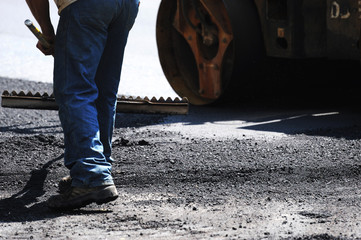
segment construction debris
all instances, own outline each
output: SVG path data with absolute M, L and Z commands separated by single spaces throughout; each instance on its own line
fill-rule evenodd
M 184 115 L 188 114 L 189 104 L 187 98 L 180 99 L 180 98 L 171 99 L 170 97 L 166 99 L 162 97 L 158 99 L 154 97 L 150 99 L 146 97 L 144 98 L 139 97 L 135 98 L 131 97 L 119 96 L 117 99 L 117 107 L 116 109 L 117 113 L 138 113 L 161 114 L 177 114 Z M 18 93 L 15 91 L 10 92 L 5 90 L 2 94 L 2 100 L 1 107 L 12 108 L 37 109 L 40 110 L 57 110 L 58 106 L 56 102 L 53 94 L 43 93 L 42 95 L 38 92 L 34 94 L 31 92 L 26 93 L 22 91 Z

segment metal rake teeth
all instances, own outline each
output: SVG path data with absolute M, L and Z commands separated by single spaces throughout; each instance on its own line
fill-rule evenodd
M 30 91 L 29 90 L 26 94 L 24 91 L 16 92 L 17 91 L 13 91 L 10 93 L 9 91 L 5 90 L 2 94 L 3 97 L 33 97 L 50 98 L 54 98 L 54 94 L 53 93 L 49 95 L 47 92 L 42 93 L 37 92 L 34 94 Z
M 135 98 L 131 96 L 127 97 L 123 95 L 122 95 L 118 97 L 118 100 L 125 100 L 144 101 L 148 102 L 169 103 L 188 103 L 188 99 L 184 98 L 180 99 L 181 98 L 177 97 L 173 99 L 169 97 L 165 99 L 161 96 L 158 100 L 155 96 L 150 99 L 148 97 L 140 98 L 142 97 L 138 96 Z M 4 96 L 21 97 L 33 97 L 50 98 L 54 98 L 54 94 L 52 92 L 50 95 L 46 92 L 43 93 L 37 92 L 34 95 L 30 90 L 26 93 L 23 91 L 18 92 L 14 91 L 10 92 L 6 90 L 5 90 L 2 95 Z
M 183 98 L 181 99 L 177 97 L 173 99 L 169 97 L 165 99 L 166 98 L 160 97 L 158 100 L 155 96 L 150 99 L 147 97 L 142 98 L 138 96 L 134 98 L 132 97 L 127 97 L 122 95 L 117 97 L 117 113 L 149 113 L 172 114 L 188 114 L 189 103 L 187 98 Z M 58 108 L 53 93 L 49 95 L 47 92 L 42 93 L 36 92 L 35 94 L 30 91 L 26 93 L 23 91 L 18 92 L 14 91 L 10 92 L 6 90 L 2 94 L 2 107 L 15 108 L 35 109 L 44 110 L 57 110 Z
M 162 97 L 161 96 L 158 100 L 156 97 L 152 97 L 150 100 L 148 97 L 140 98 L 142 97 L 138 96 L 135 98 L 131 96 L 127 97 L 123 95 L 119 97 L 117 98 L 121 100 L 126 100 L 143 101 L 149 102 L 166 103 L 188 103 L 188 99 L 187 98 L 183 98 L 181 99 L 178 97 L 177 97 L 173 99 L 169 97 L 166 99 L 165 99 Z

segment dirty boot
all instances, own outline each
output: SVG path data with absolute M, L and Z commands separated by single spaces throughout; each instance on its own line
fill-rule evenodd
M 72 179 L 70 176 L 71 175 L 69 175 L 64 177 L 59 181 L 58 186 L 58 192 L 61 194 L 63 194 L 69 191 L 71 187 Z
M 65 193 L 64 193 L 50 197 L 47 202 L 47 206 L 51 209 L 56 210 L 68 210 L 77 209 L 85 206 L 92 203 L 97 203 L 98 205 L 112 201 L 118 198 L 118 194 L 115 185 L 108 185 L 95 187 L 89 188 L 91 187 L 82 188 L 76 187 L 72 187 Z

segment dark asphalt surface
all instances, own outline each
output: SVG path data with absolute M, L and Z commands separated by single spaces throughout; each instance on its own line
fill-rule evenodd
M 218 137 L 216 133 L 199 135 L 191 129 L 201 129 L 211 117 L 219 121 L 237 120 L 235 112 L 251 113 L 271 112 L 275 105 L 266 101 L 254 105 L 227 107 L 218 106 L 202 108 L 191 107 L 189 116 L 174 116 L 127 114 L 118 114 L 113 144 L 113 156 L 116 160 L 113 172 L 120 197 L 116 202 L 102 206 L 93 205 L 77 211 L 60 213 L 52 212 L 45 207 L 44 201 L 56 191 L 58 180 L 68 173 L 63 166 L 63 139 L 56 111 L 47 111 L 0 108 L 0 239 L 199 239 L 361 239 L 361 150 L 361 116 L 357 104 L 344 104 L 330 107 L 340 114 L 319 118 L 317 124 L 307 124 L 313 119 L 305 117 L 295 122 L 283 121 L 258 127 L 271 133 L 273 129 L 283 134 L 271 137 L 243 134 Z M 50 84 L 0 78 L 1 89 L 52 92 Z M 280 107 L 285 115 L 296 110 L 309 111 L 309 105 L 292 106 L 284 104 Z M 319 112 L 329 112 L 330 105 L 318 107 Z M 213 117 L 220 113 L 227 114 L 232 118 Z M 280 105 L 277 105 L 277 118 L 266 119 L 271 120 L 279 119 Z M 185 123 L 183 132 L 181 125 L 173 126 L 174 122 L 178 124 Z M 335 124 L 327 124 L 331 118 Z M 298 124 L 306 124 L 301 129 Z

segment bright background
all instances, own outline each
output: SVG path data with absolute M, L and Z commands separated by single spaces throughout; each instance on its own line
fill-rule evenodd
M 143 0 L 141 5 L 137 20 L 130 34 L 126 50 L 120 86 L 119 90 L 119 94 L 137 96 L 176 97 L 177 95 L 172 89 L 168 83 L 164 75 L 159 62 L 156 43 L 155 28 L 158 9 L 161 0 Z M 37 40 L 27 28 L 24 24 L 25 19 L 31 19 L 37 27 L 39 27 L 27 6 L 25 0 L 0 0 L 0 76 L 5 77 L 44 82 L 52 82 L 53 64 L 53 58 L 45 56 L 39 51 L 35 47 Z M 49 0 L 51 8 L 51 16 L 55 29 L 59 18 L 56 7 L 53 1 Z

